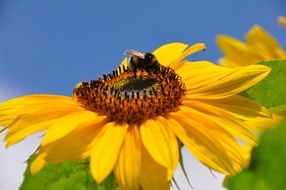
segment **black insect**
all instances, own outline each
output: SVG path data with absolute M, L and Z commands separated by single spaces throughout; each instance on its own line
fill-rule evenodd
M 136 73 L 137 70 L 139 69 L 143 69 L 147 71 L 148 72 L 152 72 L 156 73 L 159 72 L 161 66 L 159 62 L 157 60 L 155 56 L 151 53 L 141 53 L 137 51 L 133 50 L 128 50 L 130 51 L 125 51 L 125 55 L 130 56 L 128 62 L 127 68 Z

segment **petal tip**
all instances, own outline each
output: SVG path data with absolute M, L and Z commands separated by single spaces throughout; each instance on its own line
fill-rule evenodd
M 47 163 L 46 162 L 42 156 L 40 156 L 36 158 L 32 163 L 30 169 L 31 174 L 34 175 L 40 171 Z

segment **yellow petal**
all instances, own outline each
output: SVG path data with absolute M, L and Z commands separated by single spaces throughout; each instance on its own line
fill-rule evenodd
M 9 130 L 6 136 L 5 137 L 4 141 L 6 142 L 6 147 L 8 147 L 16 143 L 17 143 L 30 135 L 38 132 L 46 130 L 50 125 L 51 127 L 52 123 L 57 121 L 57 119 L 53 119 L 51 120 L 45 121 L 33 124 L 26 126 L 25 126 L 17 131 L 15 131 Z
M 153 159 L 145 148 L 142 148 L 142 162 L 141 166 L 140 182 L 143 190 L 169 190 L 170 188 L 170 180 L 167 180 L 167 169 L 156 162 Z
M 43 139 L 41 145 L 44 146 L 48 144 L 61 138 L 76 128 L 81 126 L 85 126 L 87 124 L 94 122 L 96 122 L 97 119 L 101 120 L 102 118 L 98 116 L 98 114 L 94 112 L 84 110 L 82 111 L 75 112 L 73 113 L 65 116 L 58 119 L 53 122 L 52 126 L 50 126 Z
M 268 33 L 261 27 L 258 25 L 256 25 L 251 28 L 251 30 L 247 33 L 246 37 L 246 41 L 250 48 L 251 48 L 257 52 L 263 60 L 276 59 L 284 59 L 286 58 L 286 54 L 285 52 L 275 38 L 273 37 Z
M 279 116 L 275 114 L 273 114 L 272 118 L 256 118 L 250 119 L 245 121 L 245 125 L 250 126 L 252 130 L 259 134 L 269 127 L 273 127 L 275 124 L 279 123 L 279 120 L 282 120 L 281 116 Z
M 271 113 L 264 107 L 260 105 L 254 101 L 242 96 L 236 95 L 222 99 L 204 100 L 203 101 L 204 103 L 209 104 L 216 107 L 226 111 L 238 118 L 244 120 L 246 120 L 258 118 L 269 118 L 271 117 Z
M 254 85 L 260 81 L 268 75 L 270 71 L 270 68 L 262 65 L 249 65 L 251 66 L 240 67 L 232 69 L 229 71 L 224 72 L 224 74 L 220 74 L 221 78 L 214 77 L 215 81 L 210 78 L 211 82 L 199 88 L 195 89 L 189 89 L 187 93 L 186 97 L 192 99 L 196 98 L 199 99 L 219 99 L 228 97 L 239 93 L 245 90 Z
M 251 131 L 249 127 L 245 125 L 242 121 L 236 118 L 232 115 L 222 109 L 221 109 L 210 104 L 208 104 L 198 101 L 184 101 L 182 105 L 187 106 L 197 111 L 201 112 L 201 114 L 205 114 L 211 120 L 212 120 L 222 127 L 227 131 L 233 135 L 233 136 L 238 137 L 242 140 L 243 140 L 249 143 L 254 144 L 257 142 L 257 138 L 255 134 Z M 246 106 L 248 105 L 243 105 Z
M 237 64 L 229 59 L 225 58 L 219 58 L 217 62 L 218 64 L 219 65 L 227 67 L 237 67 L 242 65 Z
M 202 43 L 198 43 L 191 46 L 187 45 L 189 44 L 177 43 L 171 43 L 164 45 L 159 48 L 152 53 L 156 56 L 156 57 L 159 63 L 165 66 L 171 66 L 173 64 L 179 63 L 181 61 L 187 56 L 197 52 L 200 51 L 204 50 L 206 48 L 204 44 Z
M 244 168 L 248 167 L 250 162 L 251 156 L 251 152 L 254 146 L 250 144 L 247 144 L 243 146 L 242 149 L 243 154 L 241 155 L 243 155 L 246 162 L 246 165 L 245 163 Z
M 155 50 L 153 53 L 156 57 L 159 63 L 165 66 L 167 66 L 173 62 L 174 61 L 178 59 L 189 46 L 190 45 L 182 43 L 178 43 L 174 42 L 176 43 L 170 43 L 162 46 Z
M 161 123 L 156 120 L 155 120 L 150 119 L 145 122 L 144 122 L 140 128 L 140 130 L 142 141 L 145 147 L 148 151 L 152 158 L 157 162 L 168 169 L 168 176 L 170 180 L 172 176 L 175 168 L 178 162 L 179 155 L 178 151 L 178 147 L 177 140 L 175 136 L 172 131 L 168 130 L 166 127 L 161 125 Z
M 119 153 L 121 149 L 123 141 L 124 141 L 128 126 L 127 124 L 117 125 L 115 124 L 117 123 L 112 122 L 104 126 L 104 133 L 94 142 L 93 143 L 93 147 L 91 151 L 91 157 L 90 162 L 91 172 L 97 183 L 101 183 L 110 173 L 114 167 L 115 163 L 117 162 Z
M 115 175 L 120 186 L 120 190 L 139 190 L 140 188 L 140 181 L 141 159 L 141 145 L 142 147 L 139 131 L 137 126 L 130 126 L 125 138 L 121 151 L 119 155 L 119 159 L 116 165 L 115 170 Z M 143 165 L 145 168 L 144 164 Z
M 217 43 L 220 50 L 221 50 L 225 57 L 225 59 L 229 60 L 237 66 L 243 66 L 252 64 L 256 64 L 258 61 L 263 60 L 257 53 L 255 49 L 252 49 L 248 46 L 242 42 L 236 39 L 226 35 L 218 35 L 217 38 Z
M 17 106 L 19 107 L 27 105 L 35 104 L 36 103 L 40 103 L 44 101 L 57 100 L 68 100 L 68 102 L 71 98 L 67 96 L 58 95 L 40 94 L 33 94 L 35 95 L 31 95 L 23 96 L 19 97 L 8 100 L 0 104 L 0 109 L 2 112 L 2 108 L 5 107 Z
M 7 126 L 12 124 L 23 117 L 24 117 L 33 113 L 34 114 L 42 110 L 49 108 L 54 109 L 53 112 L 57 113 L 57 111 L 61 106 L 66 107 L 72 107 L 80 109 L 80 106 L 69 97 L 64 96 L 50 95 L 30 95 L 12 99 L 0 104 L 0 124 L 6 126 L 7 128 Z
M 185 61 L 181 63 L 180 62 L 181 66 L 180 67 L 175 70 L 175 71 L 182 79 L 186 86 L 188 90 L 200 88 L 205 86 L 213 82 L 216 82 L 222 77 L 220 76 L 231 71 L 231 69 L 224 67 L 219 66 L 207 61 L 201 61 L 193 62 Z
M 80 160 L 85 159 L 90 156 L 90 152 L 92 147 L 92 142 L 101 134 L 103 127 L 108 121 L 105 116 L 99 116 L 96 120 L 92 121 L 81 126 L 72 131 L 63 137 L 54 142 L 44 146 L 41 146 L 40 153 L 45 153 L 45 160 L 49 162 L 58 162 L 72 160 Z
M 32 175 L 36 174 L 38 172 L 44 167 L 47 165 L 47 162 L 44 160 L 45 154 L 41 154 L 39 155 L 38 155 L 34 161 L 32 163 L 30 169 Z
M 201 43 L 197 43 L 195 44 L 194 44 L 190 46 L 182 53 L 180 57 L 179 57 L 175 60 L 169 64 L 170 67 L 174 69 L 180 68 L 179 67 L 183 64 L 181 64 L 186 57 L 197 52 L 201 51 L 206 49 L 206 48 L 205 44 Z
M 12 114 L 17 118 L 13 120 L 7 126 L 9 130 L 5 138 L 8 146 L 14 144 L 32 134 L 46 129 L 50 127 L 53 122 L 57 121 L 57 119 L 83 109 L 73 104 L 52 104 L 40 103 L 42 104 L 37 104 L 29 106 L 26 106 L 15 113 Z
M 7 146 L 14 144 L 31 134 L 38 132 L 42 130 L 47 129 L 52 122 L 52 120 L 83 109 L 80 105 L 72 100 L 71 97 L 62 96 L 54 95 L 46 95 L 33 95 L 16 98 L 5 102 L 1 104 L 0 109 L 0 124 L 5 126 L 9 130 L 4 140 L 7 142 Z
M 228 132 L 207 117 L 199 114 L 195 111 L 191 112 L 187 111 L 181 111 L 174 113 L 172 113 L 166 123 L 172 128 L 174 132 L 178 137 L 188 148 L 192 152 L 196 158 L 209 167 L 214 169 L 225 174 L 233 174 L 240 170 L 245 162 L 241 154 L 241 148 L 239 145 Z

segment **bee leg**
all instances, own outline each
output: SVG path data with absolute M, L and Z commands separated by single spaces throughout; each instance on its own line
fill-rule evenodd
M 134 78 L 136 78 L 136 74 L 137 70 L 136 67 L 133 71 L 134 75 Z

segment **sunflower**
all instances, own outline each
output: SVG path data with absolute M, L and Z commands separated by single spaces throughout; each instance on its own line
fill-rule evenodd
M 279 16 L 278 18 L 278 22 L 279 24 L 282 28 L 286 28 L 286 17 L 284 16 Z
M 266 77 L 270 70 L 267 66 L 254 65 L 237 68 L 229 68 L 218 66 L 206 61 L 191 62 L 184 59 L 189 55 L 205 48 L 204 44 L 199 43 L 191 46 L 180 43 L 171 43 L 160 47 L 152 53 L 144 54 L 134 51 L 128 51 L 132 56 L 129 60 L 125 59 L 118 69 L 96 80 L 79 83 L 75 88 L 71 97 L 59 95 L 38 94 L 19 97 L 5 102 L 0 105 L 0 123 L 8 132 L 5 138 L 7 146 L 13 145 L 30 135 L 41 131 L 45 131 L 40 147 L 30 169 L 32 173 L 36 173 L 49 163 L 56 163 L 69 160 L 90 159 L 90 171 L 97 183 L 101 183 L 110 173 L 114 173 L 122 190 L 139 190 L 168 189 L 180 156 L 179 148 L 182 143 L 192 152 L 195 157 L 205 165 L 219 172 L 230 175 L 239 171 L 245 164 L 244 147 L 241 142 L 248 144 L 254 144 L 258 141 L 254 130 L 249 126 L 245 125 L 243 121 L 253 118 L 266 118 L 271 117 L 267 109 L 248 99 L 237 94 L 252 86 Z
M 222 52 L 225 57 L 219 60 L 219 64 L 227 66 L 232 67 L 242 66 L 255 64 L 261 61 L 265 60 L 282 59 L 286 59 L 286 53 L 281 46 L 277 40 L 268 33 L 261 27 L 258 25 L 254 25 L 256 26 L 252 27 L 245 37 L 245 43 L 226 35 L 219 35 L 217 38 L 217 43 L 219 48 Z

